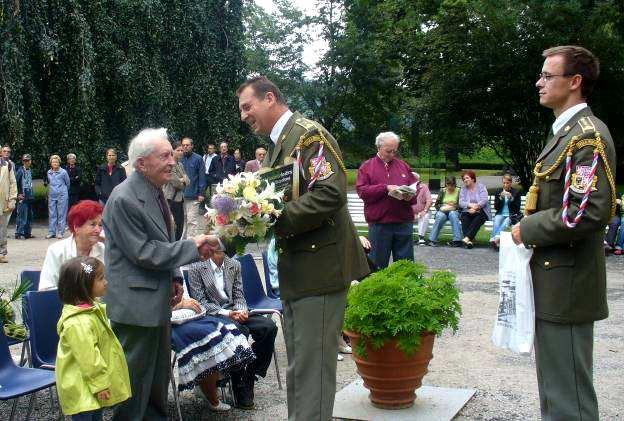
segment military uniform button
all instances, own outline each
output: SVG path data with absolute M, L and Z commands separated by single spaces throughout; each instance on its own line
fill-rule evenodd
M 315 243 L 314 245 L 313 243 L 311 246 L 312 249 L 315 249 L 316 247 Z
M 549 261 L 545 261 L 544 264 L 544 266 L 548 267 L 549 265 L 550 267 L 550 262 Z
M 547 175 L 546 177 L 545 175 L 545 180 L 549 180 L 550 178 L 551 177 Z

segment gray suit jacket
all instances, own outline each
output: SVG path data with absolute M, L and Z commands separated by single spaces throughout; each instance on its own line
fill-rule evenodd
M 224 282 L 224 289 L 228 299 L 224 302 L 217 290 L 215 283 L 215 276 L 210 261 L 198 262 L 189 265 L 188 270 L 190 289 L 189 294 L 203 305 L 208 314 L 215 315 L 222 309 L 233 310 L 247 310 L 247 306 L 243 290 L 241 271 L 241 266 L 239 262 L 226 256 L 222 266 Z
M 109 317 L 114 322 L 132 325 L 149 327 L 162 326 L 170 322 L 171 310 L 170 306 L 171 292 L 171 284 L 174 277 L 181 277 L 178 267 L 200 259 L 194 240 L 174 241 L 174 232 L 168 233 L 157 199 L 157 191 L 141 173 L 133 172 L 129 178 L 114 189 L 106 204 L 103 217 L 103 223 L 106 237 L 105 266 L 108 289 L 105 299 Z

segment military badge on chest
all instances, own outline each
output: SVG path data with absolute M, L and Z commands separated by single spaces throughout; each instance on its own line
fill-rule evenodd
M 591 166 L 582 166 L 578 165 L 580 166 L 576 166 L 576 171 L 571 176 L 571 182 L 570 189 L 574 192 L 578 194 L 584 194 L 587 190 L 591 184 L 591 191 L 596 191 L 597 176 L 595 175 L 592 176 Z
M 316 180 L 325 180 L 335 173 L 334 172 L 331 163 L 326 160 L 324 154 L 315 158 L 310 159 L 309 172 L 311 178 L 314 178 L 316 174 Z

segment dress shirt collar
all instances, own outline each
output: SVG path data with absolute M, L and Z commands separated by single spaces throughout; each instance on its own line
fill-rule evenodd
M 223 263 L 222 262 L 221 266 L 217 266 L 215 262 L 211 259 L 209 259 L 210 265 L 213 272 L 218 272 L 222 271 L 223 267 Z
M 288 109 L 282 115 L 277 121 L 271 130 L 270 137 L 274 144 L 276 144 L 280 135 L 291 116 L 292 116 L 293 112 Z
M 553 134 L 557 134 L 558 131 L 578 112 L 588 106 L 587 103 L 583 102 L 573 106 L 569 108 L 562 113 L 557 117 L 555 121 L 552 125 L 552 130 Z
M 394 158 L 388 162 L 385 162 L 381 157 L 378 152 L 376 155 L 376 156 L 384 165 L 388 166 L 396 159 Z

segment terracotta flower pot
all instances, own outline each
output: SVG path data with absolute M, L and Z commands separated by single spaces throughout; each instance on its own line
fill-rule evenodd
M 367 355 L 365 359 L 356 353 L 357 345 L 360 339 L 360 334 L 346 331 L 345 334 L 350 338 L 353 351 L 353 357 L 357 365 L 358 373 L 362 378 L 366 388 L 370 390 L 369 398 L 374 406 L 386 409 L 400 409 L 412 406 L 416 397 L 415 390 L 422 386 L 422 379 L 428 371 L 428 365 L 433 356 L 432 352 L 435 335 L 431 333 L 423 334 L 419 350 L 409 357 L 396 347 L 396 341 L 392 340 L 383 345 L 380 349 L 376 350 L 367 345 L 366 349 Z

